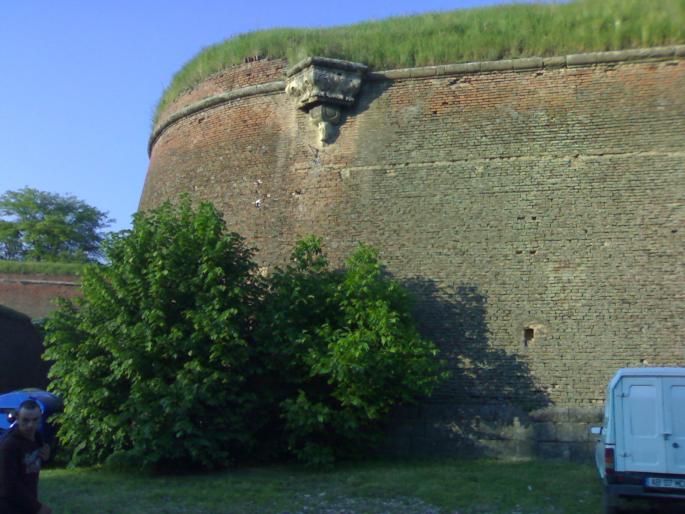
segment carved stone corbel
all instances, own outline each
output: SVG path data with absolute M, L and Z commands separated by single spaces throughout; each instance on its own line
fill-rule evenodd
M 367 69 L 365 64 L 320 57 L 309 57 L 296 65 L 287 72 L 286 92 L 296 98 L 298 108 L 308 113 L 318 130 L 320 144 L 332 143 L 337 135 L 337 126 L 342 122 L 342 114 L 341 109 L 353 105 L 361 86 L 363 77 Z

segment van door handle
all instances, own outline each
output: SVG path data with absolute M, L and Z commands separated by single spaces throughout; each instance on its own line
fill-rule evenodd
M 668 438 L 673 434 L 665 432 L 667 433 L 663 433 L 663 436 L 665 440 L 666 440 L 670 439 Z

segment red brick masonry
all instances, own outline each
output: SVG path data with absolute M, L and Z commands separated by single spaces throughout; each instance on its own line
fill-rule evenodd
M 176 114 L 167 108 L 154 133 L 141 208 L 150 208 L 183 192 L 218 205 L 230 226 L 259 248 L 261 265 L 269 267 L 285 261 L 296 239 L 311 232 L 322 236 L 335 263 L 362 241 L 378 247 L 389 271 L 409 285 L 418 297 L 417 313 L 424 333 L 438 341 L 455 372 L 455 379 L 439 392 L 446 399 L 476 404 L 505 401 L 591 407 L 602 402 L 606 383 L 618 367 L 631 366 L 685 365 L 682 335 L 685 331 L 685 274 L 683 264 L 685 204 L 685 46 L 375 72 L 366 78 L 355 106 L 346 110 L 335 141 L 321 146 L 314 125 L 285 92 L 261 87 L 284 80 L 284 61 L 262 61 L 232 67 L 175 102 L 172 107 L 189 113 L 164 124 Z M 222 86 L 246 93 L 195 112 L 191 107 L 211 95 L 227 95 Z
M 79 277 L 71 275 L 56 275 L 12 273 L 0 273 L 0 304 L 25 314 L 32 318 L 42 318 L 48 315 L 55 307 L 54 300 L 58 297 L 72 298 L 81 295 Z

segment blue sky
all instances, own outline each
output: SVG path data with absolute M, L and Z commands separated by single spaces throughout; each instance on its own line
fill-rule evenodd
M 117 220 L 110 230 L 129 228 L 132 214 L 136 211 L 148 165 L 146 149 L 154 107 L 176 71 L 202 48 L 244 32 L 275 27 L 318 27 L 340 25 L 397 15 L 506 3 L 500 0 L 412 0 L 327 2 L 322 0 L 237 2 L 213 0 L 126 0 L 97 2 L 90 0 L 5 0 L 0 3 L 0 193 L 27 187 L 63 194 L 71 194 L 104 211 Z

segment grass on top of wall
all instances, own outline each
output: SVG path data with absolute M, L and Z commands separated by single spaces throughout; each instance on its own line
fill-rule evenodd
M 176 73 L 157 106 L 153 122 L 158 122 L 160 112 L 182 93 L 196 85 L 217 71 L 242 62 L 245 57 L 258 55 L 269 58 L 287 58 L 291 65 L 308 56 L 323 56 L 362 62 L 377 70 L 476 61 L 555 55 L 681 44 L 685 41 L 685 0 L 579 0 L 574 2 L 559 4 L 513 4 L 398 17 L 329 28 L 280 28 L 242 34 L 203 50 Z
M 33 273 L 63 275 L 80 275 L 84 264 L 80 263 L 62 262 L 34 261 L 20 261 L 0 260 L 0 272 L 11 273 L 24 273 L 28 274 Z

